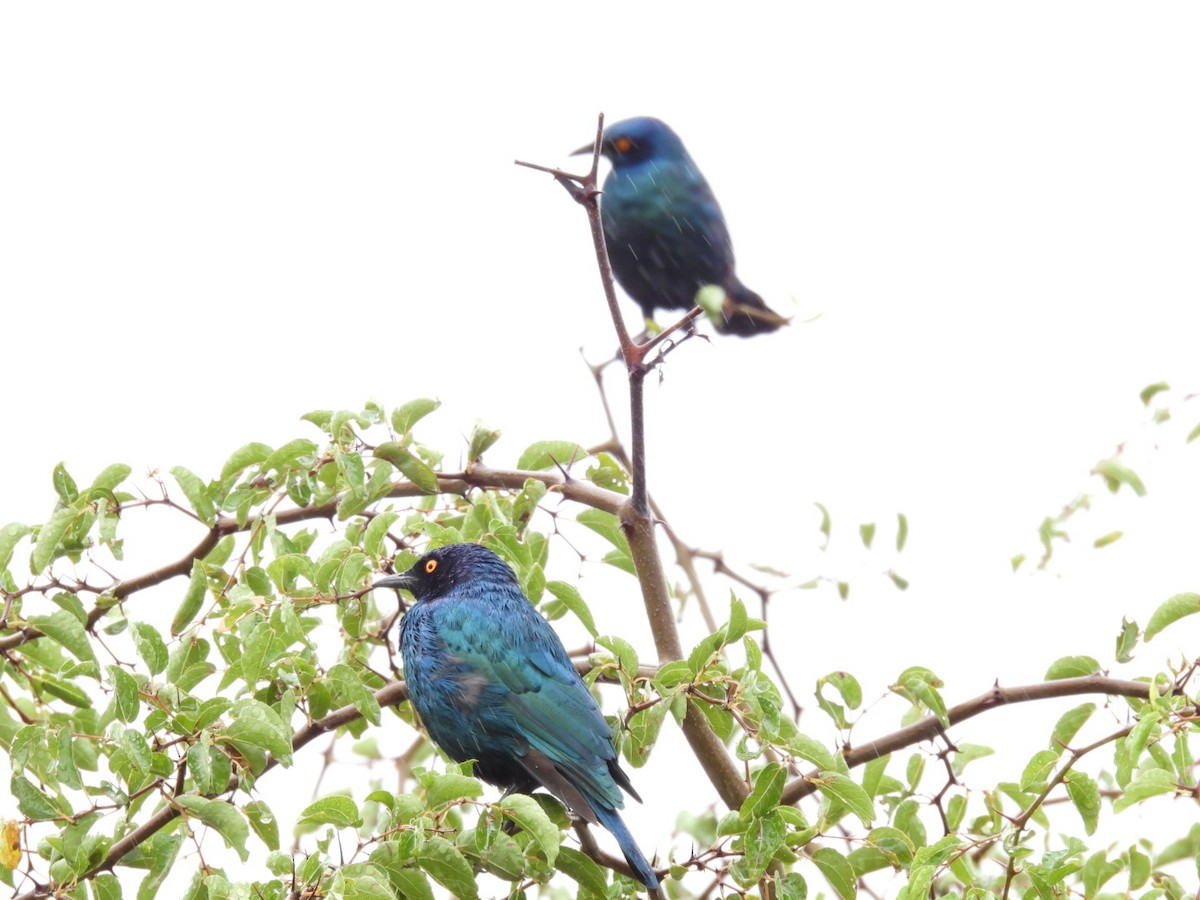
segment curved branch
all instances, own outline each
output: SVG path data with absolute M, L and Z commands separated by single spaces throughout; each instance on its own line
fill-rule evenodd
M 1144 683 L 1093 675 L 1008 688 L 996 684 L 989 691 L 951 708 L 947 714 L 949 724 L 954 725 L 987 711 L 1012 704 L 1061 697 L 1100 693 L 1108 695 L 1148 699 L 1150 686 Z M 879 739 L 850 749 L 844 755 L 847 766 L 853 768 L 906 747 L 934 738 L 944 730 L 942 723 L 933 715 Z M 785 788 L 781 802 L 791 804 L 816 791 L 814 780 L 820 773 L 815 771 L 790 782 Z

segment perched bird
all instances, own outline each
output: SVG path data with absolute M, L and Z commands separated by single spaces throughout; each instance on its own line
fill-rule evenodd
M 726 296 L 716 323 L 717 331 L 745 337 L 776 330 L 788 320 L 768 308 L 761 297 L 742 284 L 736 275 L 733 249 L 725 221 L 713 192 L 676 133 L 658 118 L 642 117 L 619 121 L 603 131 L 601 152 L 613 165 L 604 183 L 601 207 L 603 227 L 610 260 L 617 282 L 637 302 L 648 319 L 655 309 L 692 309 L 699 289 L 712 284 L 724 289 Z M 574 152 L 592 152 L 592 144 Z
M 613 834 L 639 881 L 654 889 L 659 881 L 617 811 L 625 805 L 621 789 L 641 801 L 618 762 L 608 726 L 596 702 L 572 664 L 558 636 L 522 592 L 511 568 L 493 552 L 477 544 L 451 544 L 426 553 L 405 573 L 381 579 L 373 586 L 409 590 L 417 601 L 401 618 L 400 645 L 409 695 L 431 739 L 456 761 L 476 760 L 475 774 L 509 793 L 545 788 L 588 822 L 602 825 Z

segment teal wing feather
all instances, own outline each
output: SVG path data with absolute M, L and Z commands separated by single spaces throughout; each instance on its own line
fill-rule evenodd
M 499 709 L 479 710 L 482 720 L 513 728 L 534 748 L 548 757 L 581 792 L 614 809 L 623 808 L 623 796 L 609 769 L 609 761 L 616 758 L 609 729 L 592 694 L 580 678 L 555 632 L 522 595 L 518 596 L 502 610 L 494 609 L 485 624 L 473 616 L 446 617 L 438 630 L 449 654 L 477 673 L 492 686 L 504 688 Z

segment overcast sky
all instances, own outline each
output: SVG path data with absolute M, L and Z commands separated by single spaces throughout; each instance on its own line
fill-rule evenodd
M 0 291 L 4 312 L 0 521 L 42 522 L 52 510 L 51 468 L 61 459 L 82 484 L 116 460 L 142 473 L 183 463 L 207 479 L 241 443 L 319 436 L 298 417 L 310 409 L 435 396 L 445 403 L 424 432 L 453 465 L 476 418 L 505 431 L 487 461 L 509 466 L 534 439 L 597 441 L 608 435 L 580 349 L 597 361 L 614 349 L 583 215 L 548 177 L 512 165 L 513 158 L 580 166 L 566 155 L 591 137 L 597 116 L 658 115 L 677 129 L 723 203 L 744 281 L 795 324 L 774 336 L 688 343 L 648 389 L 650 487 L 685 541 L 790 572 L 792 585 L 821 573 L 853 582 L 848 603 L 828 591 L 782 594 L 772 612 L 795 645 L 790 676 L 806 695 L 819 674 L 848 668 L 876 698 L 905 666 L 922 662 L 947 678 L 951 703 L 1001 682 L 1037 681 L 1060 651 L 1110 658 L 1122 614 L 1143 623 L 1167 595 L 1197 588 L 1197 447 L 1182 443 L 1200 411 L 1181 397 L 1198 389 L 1200 178 L 1198 8 L 1186 3 L 830 4 L 675 4 L 322 4 L 278 3 L 4 4 L 0 17 Z M 1050 572 L 1011 574 L 1012 555 L 1037 552 L 1036 525 L 1082 491 L 1099 491 L 1088 470 L 1124 440 L 1150 491 L 1145 500 L 1101 499 Z M 1194 658 L 1200 629 L 1185 622 L 1139 653 L 1137 672 L 1163 666 L 1176 646 Z M 875 520 L 886 549 L 899 511 L 909 516 L 912 537 L 903 555 L 860 550 L 857 523 Z M 1153 428 L 1136 394 L 1160 379 L 1172 383 L 1176 423 Z M 830 554 L 820 554 L 815 500 L 831 509 L 835 530 Z M 901 594 L 879 573 L 892 565 L 913 584 Z M 1117 527 L 1127 536 L 1099 552 L 1089 542 Z

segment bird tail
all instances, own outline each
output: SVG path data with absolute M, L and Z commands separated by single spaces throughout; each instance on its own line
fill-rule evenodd
M 726 295 L 722 308 L 722 321 L 715 324 L 719 332 L 744 337 L 748 337 L 776 330 L 790 321 L 769 308 L 759 295 L 735 280 L 733 284 L 726 290 Z
M 616 839 L 627 861 L 637 877 L 647 888 L 656 889 L 660 886 L 658 877 L 640 849 L 617 811 L 593 802 L 592 807 L 599 821 Z

